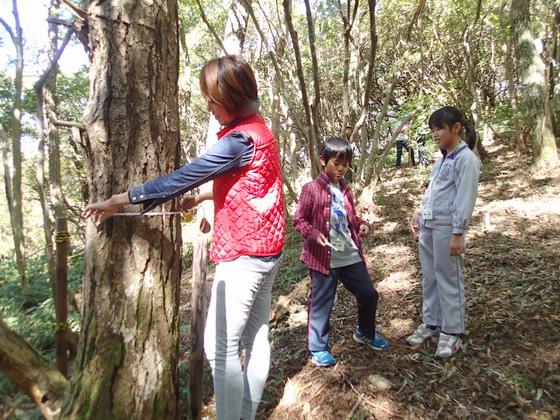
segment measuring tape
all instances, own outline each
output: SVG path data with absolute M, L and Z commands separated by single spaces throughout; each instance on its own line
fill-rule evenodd
M 148 212 L 144 213 L 136 212 L 114 213 L 113 216 L 129 217 L 134 216 L 157 216 L 176 215 L 180 215 L 183 213 L 179 211 L 173 211 L 171 212 Z M 191 222 L 194 218 L 194 212 L 190 210 L 185 213 L 184 218 L 185 222 Z

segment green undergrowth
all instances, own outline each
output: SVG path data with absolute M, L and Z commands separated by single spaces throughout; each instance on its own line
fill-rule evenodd
M 51 287 L 48 276 L 48 268 L 44 255 L 27 260 L 28 290 L 27 298 L 24 298 L 16 266 L 14 260 L 4 260 L 0 262 L 0 317 L 8 327 L 20 335 L 38 352 L 48 360 L 54 363 L 55 355 L 55 310 Z M 77 290 L 81 282 L 83 274 L 83 252 L 79 251 L 69 254 L 68 285 L 69 291 L 73 292 Z M 11 404 L 17 406 L 21 404 L 25 405 L 31 401 L 26 395 L 18 394 L 19 390 L 0 372 L 0 396 L 13 396 Z M 79 314 L 77 310 L 68 314 L 70 328 L 76 332 L 79 328 Z M 0 397 L 0 403 L 4 402 Z
M 303 245 L 303 237 L 292 227 L 292 216 L 287 214 L 285 244 L 283 250 L 283 258 L 281 266 L 275 280 L 272 299 L 274 303 L 279 296 L 289 294 L 296 284 L 309 274 L 306 266 L 300 262 L 300 257 Z

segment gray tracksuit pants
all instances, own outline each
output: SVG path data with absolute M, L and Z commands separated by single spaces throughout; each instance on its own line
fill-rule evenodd
M 423 323 L 428 325 L 439 326 L 444 333 L 459 334 L 464 333 L 465 315 L 465 303 L 463 269 L 463 256 L 449 256 L 449 245 L 452 233 L 451 227 L 447 230 L 432 229 L 420 225 L 419 240 L 419 253 L 422 271 L 423 307 Z

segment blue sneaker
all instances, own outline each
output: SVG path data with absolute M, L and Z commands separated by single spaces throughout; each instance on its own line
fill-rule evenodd
M 366 344 L 371 348 L 379 351 L 386 350 L 390 347 L 388 341 L 378 336 L 378 334 L 376 331 L 373 339 L 367 337 L 360 332 L 359 328 L 356 329 L 353 335 L 353 339 L 357 342 L 361 344 Z
M 332 366 L 337 363 L 336 362 L 336 361 L 331 355 L 328 351 L 319 351 L 313 352 L 314 351 L 310 352 L 312 357 L 311 361 L 317 366 L 322 367 L 327 367 Z

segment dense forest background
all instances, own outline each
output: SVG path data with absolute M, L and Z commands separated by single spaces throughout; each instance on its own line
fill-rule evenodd
M 411 155 L 404 154 L 402 170 L 396 170 L 396 140 L 406 140 L 416 153 L 420 136 L 427 135 L 426 153 L 432 163 L 439 153 L 429 136 L 427 117 L 440 106 L 455 105 L 474 123 L 480 139 L 477 151 L 483 163 L 483 179 L 489 191 L 478 206 L 519 196 L 533 202 L 524 218 L 507 209 L 479 208 L 480 234 L 492 232 L 494 210 L 507 227 L 539 214 L 538 220 L 558 221 L 558 148 L 560 135 L 559 52 L 560 2 L 556 0 L 405 0 L 308 1 L 233 0 L 229 2 L 190 0 L 161 0 L 137 6 L 126 0 L 103 2 L 2 0 L 0 16 L 0 139 L 3 163 L 0 215 L 0 362 L 0 400 L 5 406 L 4 415 L 40 416 L 14 384 L 9 380 L 10 351 L 6 343 L 25 338 L 47 365 L 54 359 L 54 312 L 56 217 L 67 217 L 70 247 L 68 332 L 76 343 L 77 359 L 70 381 L 51 376 L 44 382 L 60 386 L 33 398 L 42 414 L 93 417 L 106 413 L 97 407 L 108 403 L 118 413 L 116 398 L 135 415 L 178 416 L 186 399 L 184 357 L 190 351 L 182 338 L 190 332 L 183 308 L 191 297 L 185 290 L 192 260 L 193 224 L 171 218 L 161 221 L 132 220 L 98 229 L 79 216 L 86 204 L 166 172 L 193 159 L 210 144 L 217 129 L 199 92 L 198 73 L 205 62 L 223 53 L 240 53 L 255 69 L 261 97 L 261 112 L 276 135 L 280 151 L 289 216 L 293 213 L 301 186 L 319 172 L 317 150 L 325 136 L 346 136 L 358 150 L 350 180 L 364 217 L 380 223 L 368 243 L 373 261 L 387 260 L 387 267 L 373 263 L 375 281 L 385 281 L 393 270 L 390 261 L 406 231 L 406 219 L 419 199 L 429 168 L 412 166 Z M 560 380 L 546 360 L 560 360 L 558 345 L 550 344 L 539 379 L 517 379 L 515 397 L 530 403 L 515 412 L 499 394 L 476 414 L 557 416 Z M 539 286 L 524 284 L 527 293 L 540 286 L 548 297 L 542 302 L 543 317 L 558 330 L 559 304 L 548 299 L 558 295 L 559 272 L 552 245 L 558 231 L 553 229 L 541 237 L 546 254 L 527 262 L 513 252 L 514 243 L 496 239 L 480 245 L 490 256 L 475 252 L 473 264 L 482 267 L 496 249 L 514 254 L 514 272 L 538 271 Z M 310 406 L 293 405 L 308 416 L 384 416 L 367 404 L 367 391 L 349 392 L 355 398 L 337 412 L 313 412 L 313 401 L 321 391 L 333 386 L 341 393 L 359 387 L 360 381 L 320 377 L 318 390 L 305 395 Z M 124 390 L 147 365 L 129 356 L 140 348 L 160 350 L 162 340 L 170 344 L 161 352 L 173 374 L 157 378 L 169 388 L 128 394 Z M 302 297 L 289 294 L 305 283 L 306 269 L 297 262 L 301 241 L 289 231 L 284 265 L 274 295 L 290 295 L 295 305 L 291 313 L 300 313 Z M 157 289 L 130 294 L 130 286 L 159 270 L 176 280 Z M 114 338 L 99 333 L 116 318 L 132 333 L 120 350 L 111 350 Z M 274 395 L 262 415 L 282 417 L 283 395 Z M 272 383 L 282 390 L 297 378 L 273 369 Z M 132 263 L 111 272 L 114 261 L 127 261 L 132 255 L 135 262 L 154 260 L 142 273 Z M 141 320 L 145 302 L 150 311 L 173 314 L 163 320 Z M 24 16 L 40 14 L 43 25 L 26 28 Z M 140 343 L 136 338 L 159 329 L 171 331 Z M 283 338 L 290 329 L 284 320 L 272 333 Z M 436 403 L 448 410 L 450 402 L 442 391 Z M 133 307 L 137 322 L 132 329 L 125 317 Z M 399 289 L 387 289 L 387 315 L 393 298 Z M 410 239 L 405 257 L 417 266 Z M 473 407 L 465 411 L 442 411 L 450 415 L 473 415 Z M 59 65 L 60 60 L 75 62 L 71 73 Z M 489 279 L 500 271 L 499 265 L 484 272 Z M 392 414 L 406 417 L 405 403 Z M 109 302 L 128 301 L 116 310 Z M 403 377 L 394 392 L 405 389 Z M 296 344 L 278 339 L 287 349 Z M 429 364 L 427 352 L 417 356 Z M 306 359 L 295 348 L 295 359 Z M 100 334 L 94 345 L 87 339 Z M 147 409 L 139 400 L 152 401 Z M 211 406 L 210 390 L 204 400 Z M 40 401 L 48 393 L 51 402 Z

